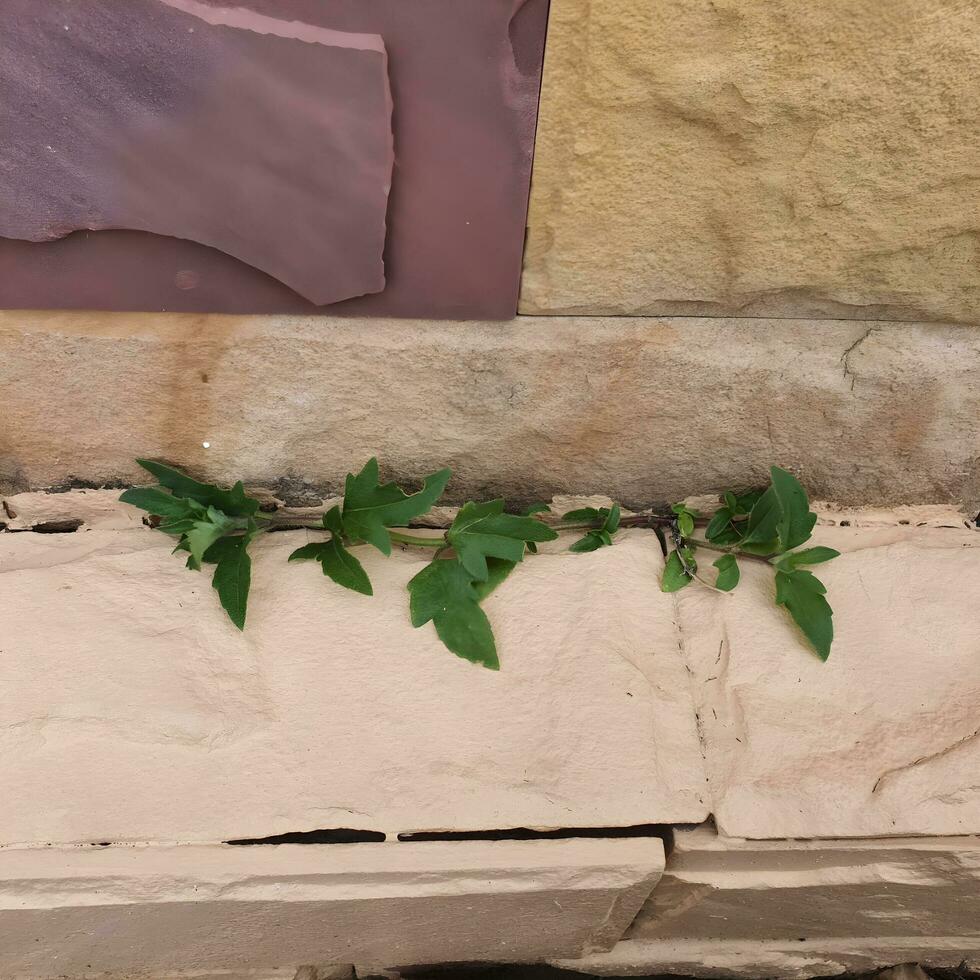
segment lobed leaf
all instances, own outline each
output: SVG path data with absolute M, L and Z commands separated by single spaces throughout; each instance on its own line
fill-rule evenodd
M 166 465 L 145 459 L 136 459 L 137 463 L 157 478 L 162 487 L 170 490 L 175 497 L 192 499 L 205 507 L 213 506 L 228 515 L 242 517 L 252 517 L 257 511 L 260 503 L 257 499 L 249 497 L 245 494 L 243 485 L 239 480 L 230 491 L 222 489 L 212 484 L 201 483 Z
M 371 458 L 358 475 L 348 474 L 346 479 L 342 518 L 343 531 L 349 539 L 366 541 L 388 556 L 391 552 L 391 540 L 386 527 L 405 526 L 413 519 L 426 513 L 441 496 L 451 476 L 451 470 L 443 469 L 425 478 L 422 489 L 413 495 L 406 494 L 393 482 L 382 485 L 378 483 L 379 469 L 377 458 Z
M 456 552 L 460 562 L 474 580 L 485 581 L 488 577 L 487 558 L 492 557 L 514 562 L 522 562 L 527 542 L 538 543 L 557 539 L 557 533 L 537 519 L 503 513 L 504 501 L 499 499 L 481 504 L 468 502 L 461 508 L 446 535 L 447 542 Z
M 432 621 L 440 639 L 447 648 L 461 658 L 497 670 L 499 665 L 494 639 L 488 619 L 478 603 L 481 596 L 474 584 L 472 575 L 456 559 L 435 559 L 408 582 L 411 620 L 416 629 Z M 495 566 L 495 585 L 510 573 L 501 566 Z M 489 585 L 491 578 L 489 567 L 483 585 Z

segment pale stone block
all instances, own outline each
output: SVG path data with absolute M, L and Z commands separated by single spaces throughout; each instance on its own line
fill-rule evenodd
M 922 503 L 980 508 L 980 333 L 956 327 L 832 321 L 541 317 L 491 324 L 377 320 L 0 312 L 0 494 L 81 481 L 103 485 L 147 482 L 134 457 L 163 458 L 214 481 L 269 485 L 293 503 L 317 502 L 371 455 L 378 455 L 391 475 L 409 479 L 451 465 L 450 502 L 490 492 L 524 500 L 547 499 L 557 493 L 603 493 L 636 508 L 763 482 L 773 462 L 799 471 L 812 497 L 850 506 Z
M 663 871 L 663 847 L 658 839 L 591 840 L 247 847 L 210 846 L 0 849 L 0 973 L 5 980 L 132 972 L 141 975 L 271 976 L 274 969 L 291 978 L 301 963 L 368 962 L 394 965 L 459 961 L 516 961 L 579 955 L 610 947 L 629 923 Z
M 917 937 L 980 937 L 980 837 L 915 838 L 849 841 L 752 841 L 718 836 L 710 826 L 676 830 L 668 870 L 624 938 L 640 942 L 680 939 L 747 940 L 902 939 L 913 945 Z
M 677 596 L 683 649 L 693 674 L 698 721 L 707 761 L 713 812 L 724 834 L 753 838 L 980 834 L 980 618 L 973 612 L 980 589 L 980 537 L 974 529 L 898 527 L 846 528 L 818 527 L 812 541 L 839 549 L 844 556 L 814 570 L 825 583 L 834 613 L 835 642 L 827 664 L 809 653 L 786 612 L 773 606 L 773 574 L 765 565 L 743 560 L 741 586 L 727 597 L 692 587 Z
M 803 4 L 794 0 L 563 0 L 552 5 L 536 149 L 521 311 L 527 313 L 641 314 L 698 313 L 792 316 L 888 317 L 976 322 L 980 315 L 980 129 L 980 91 L 973 80 L 980 51 L 980 7 L 960 0 L 930 0 L 901 4 L 870 0 L 840 0 L 832 4 Z
M 246 630 L 241 634 L 229 623 L 205 574 L 186 571 L 166 535 L 147 530 L 0 535 L 2 657 L 0 664 L 0 843 L 114 841 L 211 842 L 333 827 L 386 832 L 613 826 L 704 820 L 705 777 L 694 724 L 688 675 L 680 654 L 671 601 L 656 588 L 663 558 L 653 533 L 625 532 L 615 546 L 593 555 L 542 554 L 526 561 L 485 603 L 503 668 L 495 673 L 449 654 L 430 626 L 411 628 L 405 585 L 429 557 L 397 550 L 389 560 L 369 548 L 358 549 L 376 592 L 369 599 L 327 581 L 316 563 L 286 564 L 290 552 L 315 536 L 302 531 L 268 535 L 253 545 L 252 592 Z

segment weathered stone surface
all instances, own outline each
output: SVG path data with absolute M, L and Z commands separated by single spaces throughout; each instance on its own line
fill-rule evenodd
M 980 8 L 959 0 L 889 3 L 872 0 L 839 0 L 831 4 L 801 4 L 795 0 L 563 0 L 552 7 L 533 184 L 521 312 L 638 314 L 701 313 L 795 316 L 891 317 L 976 322 L 980 315 L 980 93 L 974 81 L 980 50 Z
M 669 974 L 731 980 L 757 980 L 761 977 L 777 977 L 783 980 L 793 980 L 870 972 L 890 964 L 917 963 L 930 968 L 964 968 L 975 971 L 980 965 L 980 938 L 951 937 L 909 940 L 885 938 L 794 940 L 735 940 L 729 941 L 679 940 L 645 943 L 626 941 L 618 943 L 610 953 L 558 961 L 554 965 L 588 974 L 613 977 Z
M 827 664 L 804 652 L 797 630 L 784 612 L 773 607 L 772 573 L 765 565 L 743 561 L 741 586 L 729 597 L 691 588 L 678 595 L 678 612 L 684 650 L 691 670 L 716 819 L 724 834 L 753 838 L 980 834 L 980 619 L 972 612 L 980 585 L 980 534 L 966 529 L 817 527 L 813 541 L 837 548 L 844 556 L 818 569 L 834 611 L 835 644 Z
M 336 587 L 312 564 L 287 564 L 287 556 L 308 537 L 305 531 L 270 535 L 255 544 L 248 626 L 242 635 L 227 621 L 206 576 L 186 571 L 165 535 L 146 530 L 0 534 L 0 638 L 0 843 L 167 841 L 210 842 L 330 828 L 399 832 L 527 827 L 592 827 L 703 820 L 705 778 L 696 736 L 688 677 L 679 650 L 671 600 L 656 589 L 663 558 L 654 534 L 634 531 L 598 555 L 542 554 L 524 566 L 485 602 L 503 667 L 498 674 L 462 661 L 444 649 L 431 626 L 411 629 L 405 585 L 427 559 L 416 554 L 362 554 L 376 593 L 371 599 Z
M 387 50 L 394 99 L 397 161 L 388 211 L 384 290 L 344 301 L 330 309 L 346 315 L 510 318 L 516 313 L 548 0 L 329 0 L 172 0 L 171 6 L 206 8 L 208 19 L 274 19 L 305 35 L 340 32 L 382 36 Z M 42 246 L 0 237 L 0 307 L 273 313 L 317 311 L 317 306 L 279 281 L 227 253 L 190 241 L 137 231 L 105 230 L 72 235 Z M 13 0 L 5 4 L 1 63 L 22 66 L 13 83 L 37 78 L 37 68 L 20 60 L 39 34 L 21 40 L 10 28 L 13 8 L 30 7 L 34 22 L 43 23 L 48 11 L 69 10 L 71 15 L 55 26 L 65 47 L 72 46 L 72 26 L 89 18 L 88 7 L 101 6 L 111 12 L 100 46 L 119 31 L 130 10 L 167 12 L 161 0 L 134 0 L 120 9 L 110 0 L 85 2 Z M 237 144 L 258 135 L 268 140 L 261 157 L 277 171 L 306 174 L 305 162 L 315 163 L 328 184 L 321 197 L 336 204 L 333 160 L 303 159 L 306 137 L 298 153 L 269 136 L 307 118 L 336 110 L 335 90 L 322 83 L 315 98 L 230 135 Z M 241 104 L 214 122 L 215 128 L 258 109 L 245 103 L 246 89 L 266 106 L 300 67 L 287 62 L 269 83 L 258 62 L 244 78 L 230 79 L 216 59 L 215 65 L 180 76 L 174 86 L 188 97 L 183 105 L 197 110 L 224 83 L 234 85 Z M 0 104 L 16 107 L 12 121 L 0 123 L 5 138 L 29 124 L 31 134 L 64 122 L 62 110 L 44 98 L 59 78 L 74 77 L 78 61 L 60 54 L 29 90 L 18 88 Z M 111 78 L 120 80 L 122 101 L 159 70 L 160 39 L 149 30 L 152 17 L 145 16 L 146 32 L 111 54 Z M 271 226 L 280 227 L 254 192 L 254 170 L 238 163 L 215 193 L 223 199 L 234 189 L 242 194 L 232 220 L 239 226 L 262 214 Z M 163 41 L 163 66 L 187 62 L 200 26 L 193 35 L 179 33 Z M 150 204 L 170 203 L 175 216 L 200 221 L 186 210 L 191 188 L 158 188 Z M 349 257 L 318 248 L 305 257 L 327 281 Z M 279 249 L 318 242 L 305 232 L 310 221 L 300 214 Z M 370 227 L 348 229 L 352 246 L 384 230 L 373 220 Z M 355 128 L 368 123 L 366 87 L 357 93 Z M 82 92 L 70 87 L 65 96 L 70 130 Z M 39 140 L 28 171 L 38 172 L 51 139 Z M 87 130 L 102 135 L 105 119 L 118 111 L 111 102 Z M 295 46 L 277 37 L 262 37 L 262 46 Z M 96 98 L 115 86 L 96 83 Z M 365 158 L 365 178 L 379 161 Z M 171 130 L 161 155 L 169 159 Z M 107 138 L 123 142 L 118 127 Z M 346 203 L 335 210 L 349 219 Z M 322 210 L 312 201 L 310 217 Z
M 502 324 L 86 314 L 0 313 L 0 493 L 73 481 L 134 483 L 146 479 L 133 457 L 165 458 L 215 480 L 273 484 L 285 477 L 277 492 L 302 500 L 306 486 L 336 491 L 347 471 L 376 453 L 393 474 L 408 478 L 452 465 L 451 500 L 490 491 L 527 499 L 547 499 L 556 492 L 601 492 L 639 506 L 762 481 L 773 462 L 797 469 L 813 497 L 854 505 L 921 502 L 980 505 L 980 333 L 960 327 L 779 320 L 521 318 Z
M 61 238 L 76 230 L 128 229 L 188 240 L 218 249 L 276 278 L 318 306 L 384 289 L 385 220 L 394 159 L 386 49 L 380 35 L 345 33 L 257 14 L 244 8 L 220 9 L 196 0 L 131 0 L 121 7 L 110 0 L 90 0 L 81 6 L 68 0 L 9 0 L 5 3 L 0 78 L 0 129 L 5 133 L 0 159 L 0 235 L 39 243 Z M 187 269 L 177 288 L 194 289 L 200 274 Z M 31 91 L 31 112 L 24 113 L 21 93 Z
M 304 963 L 346 962 L 391 964 L 487 960 L 520 961 L 558 955 L 576 956 L 613 945 L 654 885 L 663 869 L 663 848 L 659 839 L 512 842 L 451 842 L 230 848 L 195 846 L 92 849 L 0 850 L 0 972 L 6 980 L 130 971 L 141 976 L 181 972 L 190 975 L 289 968 Z
M 980 937 L 980 837 L 918 838 L 851 841 L 750 841 L 721 837 L 710 826 L 676 830 L 668 870 L 624 938 L 641 943 L 675 939 L 730 940 L 869 939 L 902 939 L 912 946 L 918 937 Z

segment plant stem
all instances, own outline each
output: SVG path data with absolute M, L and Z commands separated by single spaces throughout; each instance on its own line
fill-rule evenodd
M 394 530 L 389 529 L 389 534 L 392 540 L 396 543 L 407 545 L 441 549 L 446 545 L 446 538 L 444 533 L 436 537 L 428 537 L 405 534 Z
M 767 556 L 757 555 L 740 550 L 737 546 L 729 547 L 716 545 L 704 540 L 691 537 L 684 540 L 692 546 L 704 548 L 713 551 L 725 554 L 730 554 L 742 558 L 768 563 L 771 556 Z

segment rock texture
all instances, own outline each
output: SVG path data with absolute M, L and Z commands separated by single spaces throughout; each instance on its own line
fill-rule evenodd
M 800 654 L 798 634 L 786 615 L 772 608 L 772 574 L 766 566 L 745 562 L 739 589 L 727 597 L 691 588 L 678 595 L 678 613 L 684 651 L 693 672 L 696 708 L 708 767 L 713 812 L 723 834 L 753 838 L 857 837 L 914 834 L 976 834 L 980 829 L 980 619 L 971 612 L 980 584 L 980 535 L 973 529 L 861 528 L 817 528 L 813 540 L 840 549 L 844 556 L 818 569 L 834 610 L 835 647 L 827 664 Z
M 554 965 L 592 975 L 613 977 L 674 975 L 733 980 L 757 980 L 761 977 L 776 977 L 791 980 L 877 972 L 885 964 L 920 964 L 924 967 L 975 972 L 980 968 L 980 939 L 952 936 L 932 940 L 879 938 L 757 941 L 753 940 L 714 941 L 696 940 L 668 940 L 654 943 L 620 942 L 608 953 L 570 960 L 558 960 Z
M 125 229 L 150 232 L 214 247 L 283 282 L 316 305 L 383 290 L 387 200 L 394 160 L 387 54 L 380 35 L 345 33 L 189 0 L 131 0 L 122 7 L 110 0 L 53 0 L 39 6 L 31 0 L 10 0 L 5 4 L 0 79 L 0 127 L 5 134 L 0 161 L 0 235 L 39 243 L 61 238 L 76 230 Z M 194 289 L 200 273 L 186 269 L 176 288 Z M 25 114 L 20 93 L 31 92 L 31 111 Z
M 449 464 L 455 471 L 450 500 L 490 491 L 521 499 L 547 499 L 557 492 L 601 492 L 638 507 L 762 481 L 774 462 L 799 471 L 812 496 L 852 505 L 947 502 L 980 511 L 980 334 L 961 327 L 783 320 L 520 318 L 506 324 L 318 319 L 32 313 L 0 313 L 0 494 L 73 482 L 131 484 L 145 477 L 132 460 L 139 455 L 167 459 L 212 479 L 270 485 L 296 503 L 341 487 L 344 474 L 376 453 L 394 476 L 417 477 Z
M 956 936 L 980 938 L 980 837 L 964 837 L 845 841 L 750 841 L 721 837 L 709 826 L 675 830 L 669 869 L 623 939 L 654 945 L 672 939 L 735 940 L 865 939 L 870 945 L 882 938 L 913 943 Z
M 362 555 L 376 593 L 372 599 L 333 586 L 314 564 L 286 564 L 287 555 L 307 539 L 306 531 L 271 535 L 255 544 L 248 629 L 241 635 L 226 620 L 207 577 L 186 571 L 164 534 L 145 530 L 0 534 L 0 579 L 2 583 L 0 685 L 0 844 L 120 841 L 210 842 L 329 828 L 397 832 L 544 827 L 595 827 L 703 820 L 705 780 L 670 600 L 655 589 L 662 559 L 655 535 L 638 531 L 589 560 L 569 553 L 537 556 L 486 601 L 503 668 L 498 674 L 466 663 L 444 650 L 431 627 L 411 629 L 405 585 L 426 561 L 416 554 Z
M 363 275 L 356 288 L 385 289 L 330 308 L 348 315 L 510 318 L 516 311 L 548 0 L 412 0 L 340 0 L 132 0 L 121 13 L 113 1 L 5 2 L 0 64 L 0 104 L 17 107 L 11 120 L 1 116 L 0 189 L 29 177 L 29 202 L 41 175 L 60 169 L 82 201 L 63 200 L 60 179 L 56 186 L 58 210 L 82 208 L 80 228 L 89 226 L 84 205 L 107 205 L 130 226 L 179 235 L 211 233 L 207 244 L 135 231 L 106 230 L 35 244 L 0 238 L 0 307 L 233 312 L 310 312 L 344 294 L 327 290 L 351 264 Z M 397 158 L 388 215 L 384 282 L 378 259 L 383 233 L 388 134 L 382 131 L 381 55 L 272 36 L 283 31 L 311 39 L 346 34 L 382 36 L 389 58 Z M 278 282 L 286 255 L 314 277 L 314 288 L 294 276 Z M 147 112 L 132 118 L 153 81 L 162 81 Z M 100 176 L 77 181 L 79 167 L 94 156 Z M 371 269 L 355 266 L 366 243 L 371 244 Z M 242 229 L 249 232 L 248 252 L 231 247 Z M 325 67 L 308 87 L 318 47 Z M 273 35 L 214 24 L 218 21 L 242 23 Z M 231 146 L 252 152 L 248 159 L 229 160 Z M 45 72 L 28 60 L 41 44 Z M 18 154 L 12 161 L 8 132 L 18 134 Z M 239 72 L 235 54 L 248 54 L 248 72 Z M 186 157 L 175 158 L 174 148 L 189 149 L 195 170 Z M 139 187 L 139 176 L 153 182 L 151 191 Z M 149 208 L 153 222 L 134 223 Z M 350 251 L 335 248 L 338 232 Z M 173 188 L 177 173 L 189 179 Z
M 0 850 L 0 971 L 6 980 L 28 977 L 102 976 L 109 971 L 127 976 L 205 975 L 290 968 L 289 979 L 300 963 L 346 962 L 388 964 L 489 960 L 532 960 L 608 948 L 623 931 L 656 882 L 664 865 L 660 840 L 578 840 L 225 848 L 192 846 L 135 848 Z
M 980 8 L 962 0 L 886 3 L 868 0 L 802 5 L 794 0 L 565 0 L 552 6 L 521 308 L 526 313 L 739 313 L 747 315 L 869 317 L 978 321 L 980 308 L 980 92 L 974 82 L 980 50 Z

